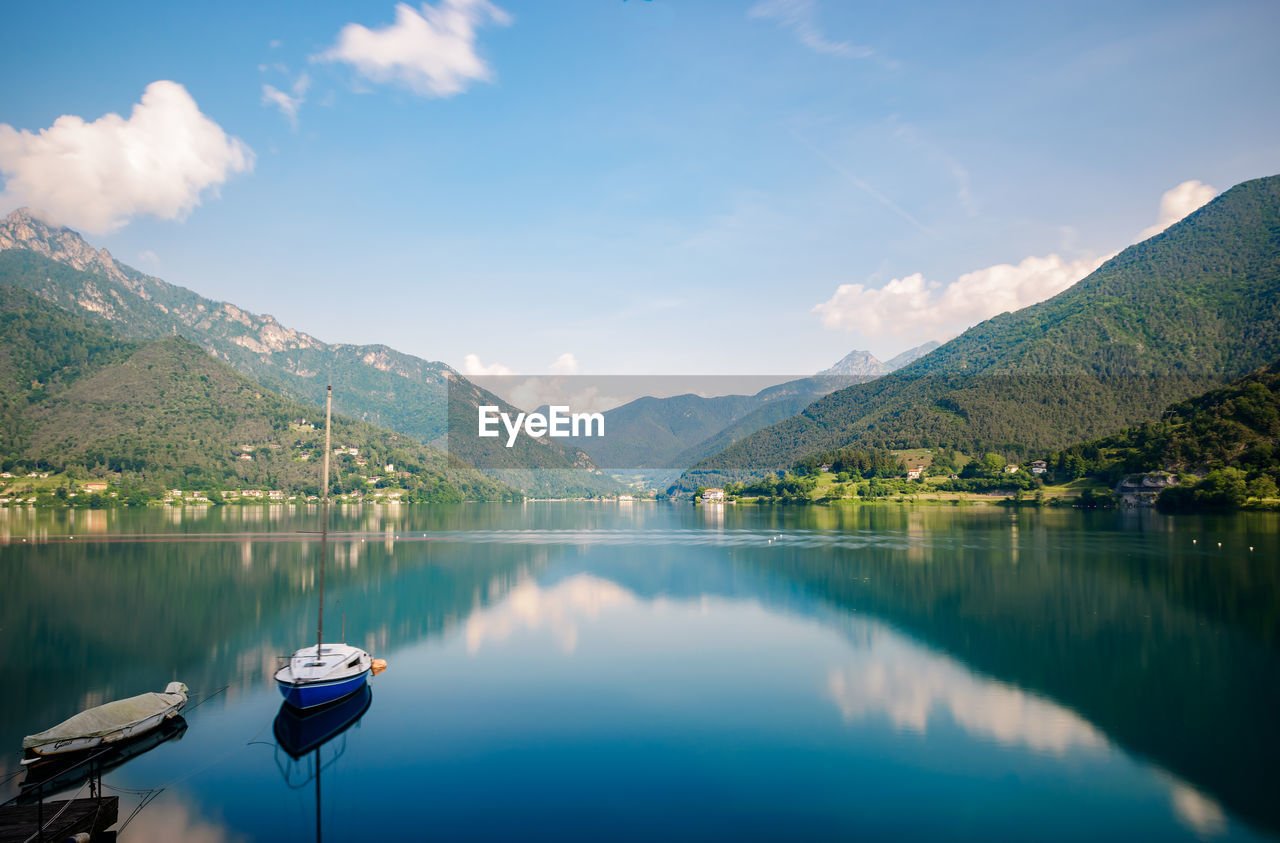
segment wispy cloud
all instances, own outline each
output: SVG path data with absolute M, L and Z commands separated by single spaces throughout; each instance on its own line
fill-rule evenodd
M 749 9 L 748 14 L 750 18 L 771 20 L 792 33 L 803 46 L 817 53 L 842 57 L 874 60 L 888 67 L 896 67 L 899 63 L 883 56 L 874 48 L 845 41 L 835 41 L 828 38 L 818 25 L 815 4 L 810 0 L 761 0 Z
M 937 235 L 929 228 L 878 190 L 801 135 L 793 131 L 791 135 L 835 172 L 856 186 L 874 200 L 927 235 L 936 239 Z
M 955 198 L 970 217 L 975 216 L 977 211 L 971 195 L 969 171 L 959 160 L 946 149 L 928 138 L 914 126 L 894 117 L 889 120 L 895 138 L 920 151 L 938 166 L 944 169 L 954 184 Z
M 301 106 L 305 101 L 305 95 L 311 83 L 309 75 L 304 71 L 295 81 L 291 88 L 292 94 L 280 90 L 269 84 L 264 84 L 262 88 L 262 104 L 276 107 L 288 120 L 292 128 L 296 130 L 298 123 L 298 113 Z
M 357 23 L 349 23 L 340 31 L 336 44 L 313 59 L 318 60 L 351 64 L 363 77 L 375 82 L 399 84 L 422 96 L 445 98 L 461 93 L 474 81 L 491 81 L 493 70 L 476 52 L 477 29 L 487 23 L 507 26 L 512 20 L 509 14 L 486 0 L 442 0 L 437 6 L 423 4 L 419 11 L 403 3 L 395 5 L 395 23 L 373 30 Z
M 6 182 L 0 203 L 27 204 L 60 223 L 99 235 L 119 228 L 136 217 L 147 215 L 165 219 L 182 219 L 199 203 L 206 190 L 214 193 L 234 173 L 251 171 L 254 164 L 254 152 L 241 140 L 231 136 L 201 111 L 184 86 L 170 80 L 150 83 L 127 119 L 110 113 L 90 123 L 75 115 L 60 116 L 49 128 L 33 133 L 0 123 L 0 170 Z

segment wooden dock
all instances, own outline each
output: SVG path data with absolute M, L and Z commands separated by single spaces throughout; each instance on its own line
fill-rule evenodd
M 87 832 L 94 841 L 114 838 L 114 832 L 106 831 L 117 822 L 119 797 L 111 796 L 97 799 L 51 800 L 40 805 L 10 806 L 0 807 L 0 843 L 22 843 L 35 835 L 35 840 L 60 841 L 79 833 Z M 45 825 L 43 835 L 38 835 L 41 819 Z M 57 819 L 53 819 L 65 805 L 66 809 Z

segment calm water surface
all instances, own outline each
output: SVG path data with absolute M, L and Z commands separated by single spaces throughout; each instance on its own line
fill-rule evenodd
M 270 678 L 281 656 L 315 638 L 317 541 L 315 511 L 251 509 L 42 512 L 0 509 L 0 670 L 7 681 L 0 702 L 0 799 L 18 793 L 20 739 L 88 706 L 183 680 L 193 691 L 185 732 L 107 773 L 103 780 L 121 796 L 121 819 L 152 794 L 121 840 L 305 840 L 317 837 L 317 762 L 324 838 L 664 838 L 1275 839 L 1280 829 L 1280 517 L 1265 515 L 1208 518 L 885 506 L 839 509 L 547 503 L 543 504 L 335 510 L 326 639 L 345 637 L 390 663 L 372 682 L 372 699 L 326 723 L 273 729 L 281 702 Z M 349 725 L 315 750 L 297 745 Z

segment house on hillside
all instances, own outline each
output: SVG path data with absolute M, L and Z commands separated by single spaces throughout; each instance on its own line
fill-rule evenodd
M 1020 469 L 1019 465 L 1013 464 L 1007 464 L 1004 469 L 1004 473 L 1011 474 L 1017 473 Z
M 1044 460 L 1035 460 L 1030 463 L 1031 472 L 1036 475 L 1043 474 L 1047 471 L 1047 462 Z
M 709 488 L 703 491 L 702 501 L 707 502 L 724 502 L 725 494 L 723 488 Z
M 916 468 L 908 470 L 907 475 L 907 480 L 919 480 L 923 479 L 925 469 L 925 465 L 918 465 Z
M 108 487 L 108 483 L 100 481 L 92 481 L 84 484 L 83 487 L 86 492 L 105 492 Z

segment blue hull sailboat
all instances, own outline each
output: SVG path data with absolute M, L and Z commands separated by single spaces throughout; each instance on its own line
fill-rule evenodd
M 290 659 L 289 664 L 276 672 L 276 681 L 286 703 L 297 709 L 308 709 L 333 703 L 347 697 L 366 686 L 372 669 L 372 656 L 361 649 L 345 644 L 323 644 L 318 647 L 310 646 L 296 652 Z
M 331 412 L 333 388 L 329 385 L 326 398 L 325 448 L 323 468 L 321 554 L 319 570 L 319 609 L 316 645 L 300 649 L 291 656 L 287 664 L 276 672 L 275 681 L 287 704 L 300 710 L 311 709 L 332 704 L 344 699 L 365 687 L 373 670 L 373 659 L 365 650 L 342 643 L 323 643 L 324 576 L 327 541 Z

